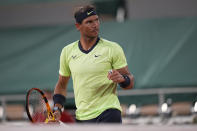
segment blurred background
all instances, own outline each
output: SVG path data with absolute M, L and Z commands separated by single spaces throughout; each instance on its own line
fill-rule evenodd
M 59 61 L 60 52 L 63 47 L 72 42 L 79 39 L 80 34 L 76 30 L 74 24 L 73 12 L 75 7 L 87 4 L 92 4 L 96 6 L 101 22 L 100 37 L 117 42 L 123 47 L 130 70 L 135 76 L 135 85 L 134 89 L 125 91 L 118 88 L 118 94 L 121 104 L 123 110 L 122 115 L 124 124 L 135 125 L 147 124 L 148 125 L 168 125 L 197 124 L 197 24 L 197 0 L 0 0 L 0 123 L 7 122 L 14 122 L 18 121 L 23 122 L 28 120 L 25 110 L 25 96 L 27 91 L 31 88 L 36 87 L 48 92 L 52 92 L 58 79 Z M 65 110 L 74 117 L 76 107 L 75 106 L 73 94 L 72 78 L 69 83 L 67 101 L 65 105 Z

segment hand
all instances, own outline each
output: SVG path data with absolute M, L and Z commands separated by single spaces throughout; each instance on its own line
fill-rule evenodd
M 109 80 L 111 80 L 115 83 L 120 83 L 125 81 L 124 77 L 116 70 L 110 70 L 112 71 L 108 72 L 108 76 L 107 76 Z
M 61 112 L 58 110 L 57 110 L 53 113 L 56 121 L 59 121 L 61 117 Z

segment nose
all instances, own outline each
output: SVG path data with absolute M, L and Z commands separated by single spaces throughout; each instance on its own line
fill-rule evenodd
M 95 20 L 92 25 L 95 29 L 96 26 L 97 28 L 99 24 L 99 21 L 97 20 Z

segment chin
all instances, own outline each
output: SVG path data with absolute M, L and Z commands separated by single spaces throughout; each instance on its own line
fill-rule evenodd
M 98 37 L 98 33 L 97 35 L 90 35 L 89 38 L 94 38 Z

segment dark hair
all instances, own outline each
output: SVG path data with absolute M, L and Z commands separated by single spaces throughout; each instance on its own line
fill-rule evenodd
M 91 5 L 84 5 L 86 6 L 82 6 L 75 8 L 74 15 L 74 16 L 76 20 L 79 15 L 91 10 L 95 11 L 96 13 L 96 9 L 95 6 Z M 79 22 L 81 25 L 82 20 L 81 22 Z

